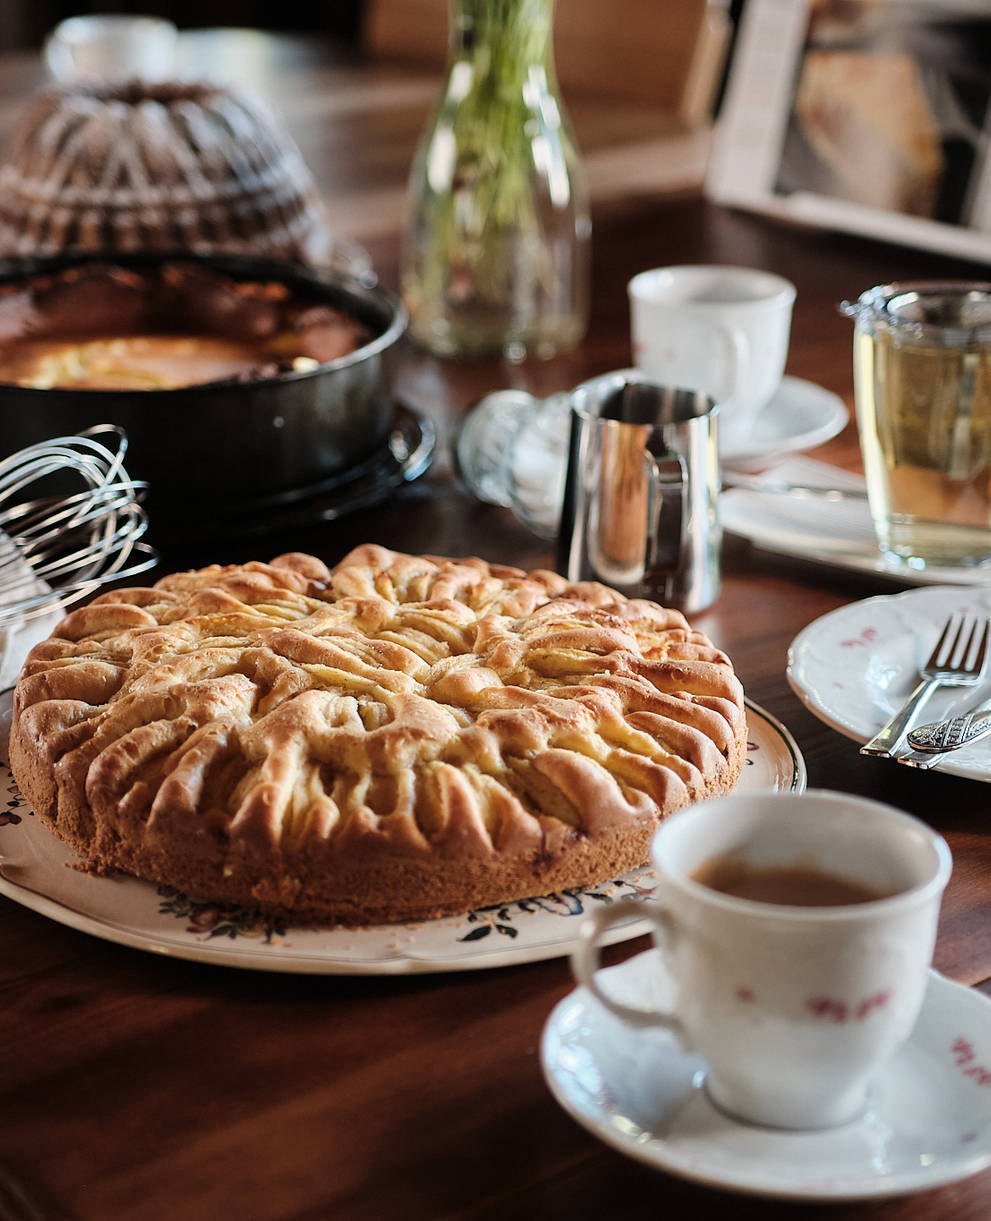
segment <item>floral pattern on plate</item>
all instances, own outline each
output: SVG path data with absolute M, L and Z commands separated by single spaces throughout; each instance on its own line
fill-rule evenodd
M 902 705 L 918 681 L 918 670 L 931 653 L 949 614 L 991 616 L 991 586 L 929 586 L 855 602 L 820 617 L 798 634 L 789 648 L 787 670 L 788 682 L 810 710 L 833 729 L 861 743 L 870 739 Z M 972 708 L 991 707 L 991 674 L 976 688 L 938 688 L 926 704 L 921 720 L 925 722 L 940 720 Z M 952 753 L 932 769 L 977 780 L 991 781 L 991 750 L 986 739 Z
M 654 884 L 652 870 L 645 866 L 596 887 L 512 902 L 458 916 L 410 924 L 330 929 L 287 928 L 245 909 L 198 901 L 175 890 L 125 876 L 95 877 L 70 867 L 77 858 L 32 815 L 6 766 L 0 772 L 0 894 L 64 924 L 108 940 L 175 957 L 269 971 L 339 974 L 393 974 L 486 968 L 568 955 L 575 940 L 579 916 L 590 906 L 650 894 Z M 806 785 L 805 764 L 791 734 L 764 710 L 748 702 L 748 755 L 739 786 L 744 789 L 801 791 Z M 614 929 L 610 940 L 623 941 L 647 931 L 646 921 L 634 921 Z

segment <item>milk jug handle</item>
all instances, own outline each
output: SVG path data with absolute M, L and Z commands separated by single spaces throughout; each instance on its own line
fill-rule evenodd
M 675 573 L 681 568 L 687 543 L 685 525 L 688 496 L 688 470 L 684 457 L 670 452 L 659 457 L 645 451 L 645 471 L 648 487 L 646 555 L 646 567 L 648 571 Z

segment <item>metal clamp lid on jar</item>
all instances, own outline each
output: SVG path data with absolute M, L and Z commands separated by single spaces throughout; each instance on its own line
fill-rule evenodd
M 958 346 L 991 343 L 991 283 L 961 280 L 909 281 L 877 286 L 864 291 L 855 303 L 845 300 L 838 306 L 840 313 L 855 320 L 858 330 L 868 333 L 887 331 L 909 339 L 937 346 Z

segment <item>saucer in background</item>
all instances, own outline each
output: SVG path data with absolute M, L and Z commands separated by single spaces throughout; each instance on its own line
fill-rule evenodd
M 736 431 L 725 419 L 720 421 L 720 456 L 723 463 L 745 469 L 761 469 L 776 457 L 812 448 L 829 440 L 843 430 L 849 419 L 848 410 L 839 396 L 812 382 L 785 375 L 777 392 L 755 418 Z

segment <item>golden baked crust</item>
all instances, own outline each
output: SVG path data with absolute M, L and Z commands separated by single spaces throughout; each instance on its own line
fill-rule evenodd
M 71 614 L 29 655 L 16 688 L 10 751 L 14 776 L 36 813 L 96 871 L 122 870 L 212 900 L 247 904 L 298 921 L 362 923 L 423 918 L 603 881 L 647 860 L 650 836 L 665 813 L 733 787 L 743 764 L 746 737 L 743 692 L 727 657 L 677 612 L 624 597 L 602 586 L 468 560 L 408 556 L 366 544 L 330 571 L 312 556 L 288 554 L 271 561 L 170 575 L 150 587 L 108 592 Z

